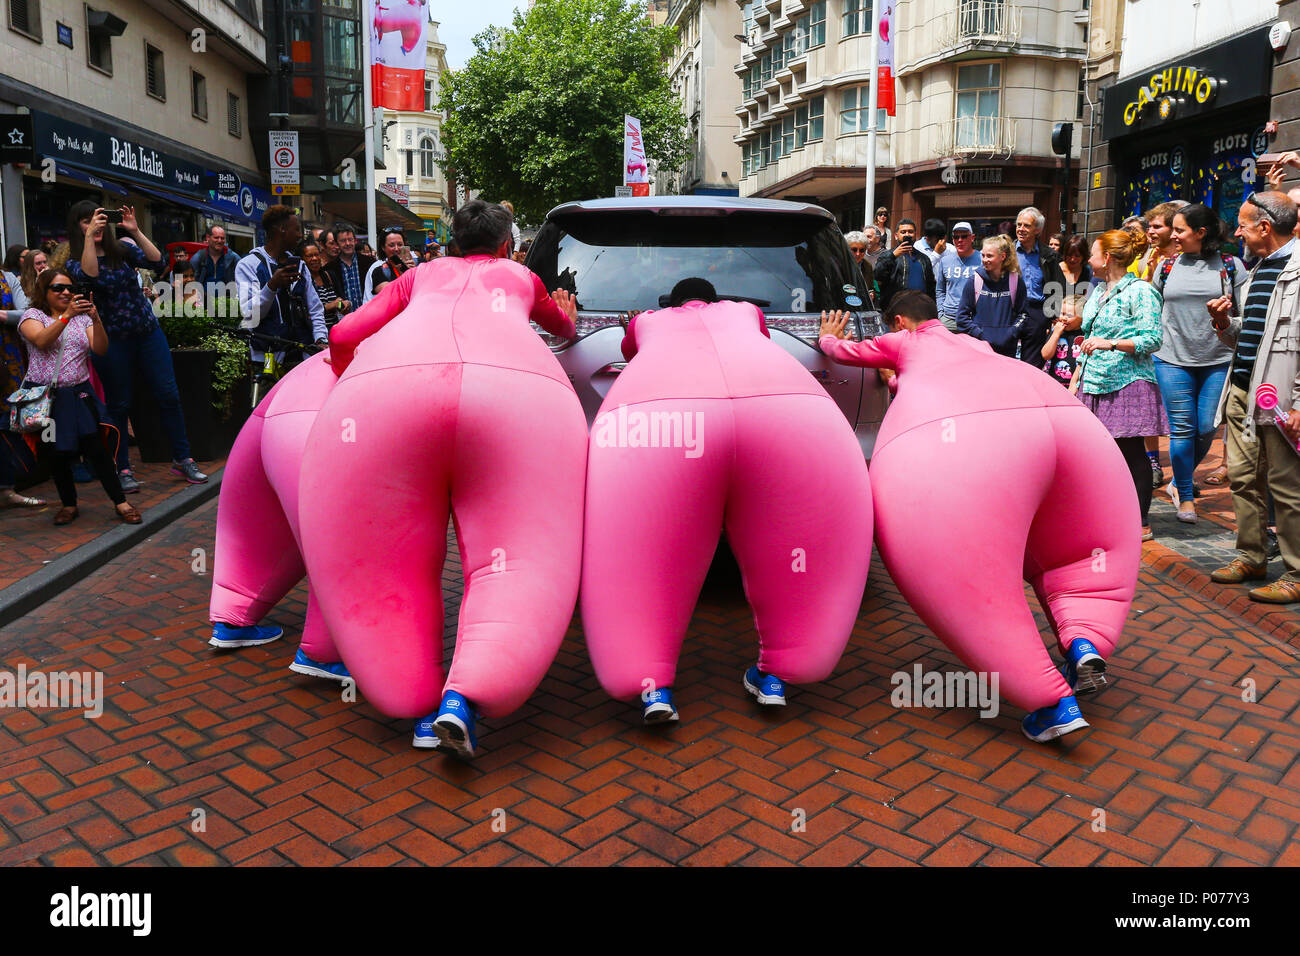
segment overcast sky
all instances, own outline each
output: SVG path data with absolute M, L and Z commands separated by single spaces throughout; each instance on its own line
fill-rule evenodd
M 447 47 L 446 55 L 449 67 L 453 69 L 462 68 L 473 52 L 472 37 L 492 25 L 509 26 L 513 18 L 513 12 L 516 7 L 524 8 L 527 0 L 474 0 L 470 3 L 459 3 L 452 0 L 432 0 L 430 5 L 431 18 L 439 23 L 438 32 L 439 38 Z

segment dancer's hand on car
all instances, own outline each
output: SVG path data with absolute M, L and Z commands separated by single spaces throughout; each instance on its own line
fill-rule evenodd
M 847 311 L 835 310 L 830 312 L 822 311 L 821 318 L 820 335 L 831 335 L 837 338 L 844 338 L 844 331 L 849 315 Z

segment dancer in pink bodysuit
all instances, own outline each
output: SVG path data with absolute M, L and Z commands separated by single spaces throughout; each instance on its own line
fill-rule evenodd
M 763 705 L 785 704 L 784 682 L 813 682 L 827 678 L 840 658 L 858 614 L 869 565 L 872 533 L 871 488 L 860 446 L 835 403 L 799 363 L 768 338 L 761 311 L 750 303 L 720 302 L 708 281 L 688 278 L 672 291 L 675 307 L 634 317 L 622 346 L 630 361 L 609 393 L 593 426 L 589 450 L 581 607 L 584 631 L 598 678 L 609 694 L 622 700 L 640 694 L 647 723 L 679 719 L 671 695 L 678 653 L 723 527 L 740 566 L 759 636 L 760 658 L 744 675 L 743 684 Z M 836 509 L 826 507 L 826 488 L 835 489 Z
M 452 224 L 463 258 L 440 258 L 409 271 L 331 330 L 331 361 L 339 378 L 315 422 L 304 454 L 300 509 L 305 560 L 331 632 L 366 699 L 387 715 L 417 717 L 414 746 L 444 749 L 466 758 L 475 754 L 475 712 L 496 718 L 517 709 L 541 681 L 572 617 L 579 584 L 587 432 L 580 403 L 560 364 L 528 323 L 531 317 L 555 335 L 574 335 L 573 302 L 563 291 L 550 299 L 535 274 L 507 258 L 512 218 L 499 206 L 474 200 L 461 207 Z M 449 511 L 453 516 L 466 581 L 452 666 L 443 671 L 443 601 L 441 587 Z
M 286 374 L 257 406 L 241 430 L 224 469 L 218 507 L 210 618 L 214 625 L 211 646 L 233 648 L 265 644 L 282 636 L 281 628 L 257 623 L 305 576 L 298 517 L 298 499 L 301 458 L 312 423 L 337 379 L 321 353 Z M 290 668 L 295 672 L 342 681 L 349 677 L 323 621 L 314 588 L 310 590 L 301 645 Z
M 881 427 L 871 463 L 877 547 L 900 591 L 932 631 L 974 671 L 998 674 L 1001 692 L 1011 703 L 1030 712 L 1021 727 L 1032 740 L 1044 741 L 1087 726 L 1072 695 L 1099 689 L 1105 682 L 1105 664 L 1120 636 L 1135 592 L 1140 555 L 1140 516 L 1132 479 L 1107 430 L 1080 402 L 1037 369 L 993 354 L 985 344 L 950 332 L 938 320 L 934 301 L 920 292 L 898 293 L 887 309 L 902 330 L 857 344 L 839 339 L 843 315 L 823 316 L 821 348 L 842 364 L 897 369 L 898 390 Z M 1023 594 L 1023 580 L 1032 583 L 1067 660 L 1063 675 L 1054 668 Z

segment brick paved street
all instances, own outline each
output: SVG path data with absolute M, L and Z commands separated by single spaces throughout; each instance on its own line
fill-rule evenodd
M 576 626 L 537 694 L 511 719 L 481 722 L 482 756 L 470 767 L 410 747 L 410 721 L 385 719 L 364 702 L 343 703 L 335 685 L 287 672 L 305 605 L 300 587 L 273 617 L 289 631 L 286 641 L 233 653 L 207 648 L 206 602 L 210 578 L 191 571 L 191 548 L 211 546 L 215 506 L 209 503 L 0 633 L 6 668 L 102 668 L 108 700 L 100 720 L 65 711 L 5 710 L 0 727 L 0 864 L 570 863 L 583 864 L 1028 864 L 1167 865 L 1300 864 L 1300 730 L 1300 663 L 1294 648 L 1223 609 L 1168 574 L 1145 567 L 1126 642 L 1111 660 L 1118 685 L 1083 703 L 1093 731 L 1073 748 L 1030 744 L 1019 732 L 1014 708 L 985 721 L 973 710 L 898 709 L 889 704 L 893 671 L 961 667 L 917 620 L 877 561 L 850 648 L 832 681 L 795 689 L 783 714 L 759 714 L 740 686 L 739 674 L 754 658 L 752 621 L 735 586 L 706 590 L 691 626 L 676 687 L 682 724 L 645 730 L 634 708 L 608 700 L 595 682 Z M 1254 681 L 1256 700 L 1242 701 L 1244 678 Z
M 59 506 L 59 497 L 52 481 L 48 480 L 23 491 L 26 496 L 45 499 L 48 503 L 44 508 L 7 508 L 0 512 L 0 552 L 6 557 L 0 568 L 0 589 L 8 587 L 57 557 L 71 552 L 122 524 L 114 515 L 112 505 L 98 481 L 76 485 L 80 517 L 68 526 L 54 527 L 52 523 Z M 128 496 L 128 500 L 146 516 L 150 509 L 191 486 L 172 472 L 168 463 L 150 463 L 134 462 L 133 470 L 142 487 L 138 493 Z M 198 463 L 208 475 L 216 474 L 224 464 L 224 458 L 217 461 Z

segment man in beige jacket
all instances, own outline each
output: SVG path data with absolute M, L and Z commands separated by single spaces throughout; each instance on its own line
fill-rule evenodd
M 1240 208 L 1236 235 L 1259 261 L 1252 271 L 1240 316 L 1233 316 L 1230 298 L 1222 297 L 1207 303 L 1213 327 L 1223 342 L 1236 348 L 1215 424 L 1226 420 L 1228 477 L 1238 524 L 1237 546 L 1240 556 L 1210 576 L 1221 584 L 1267 579 L 1267 500 L 1270 493 L 1275 504 L 1279 545 L 1287 571 L 1278 580 L 1250 591 L 1252 600 L 1282 604 L 1300 601 L 1300 442 L 1300 243 L 1296 242 L 1297 206 L 1286 194 L 1269 191 L 1249 196 Z M 1266 382 L 1277 389 L 1277 410 L 1287 417 L 1283 432 L 1273 425 L 1273 414 L 1256 406 L 1257 388 Z

